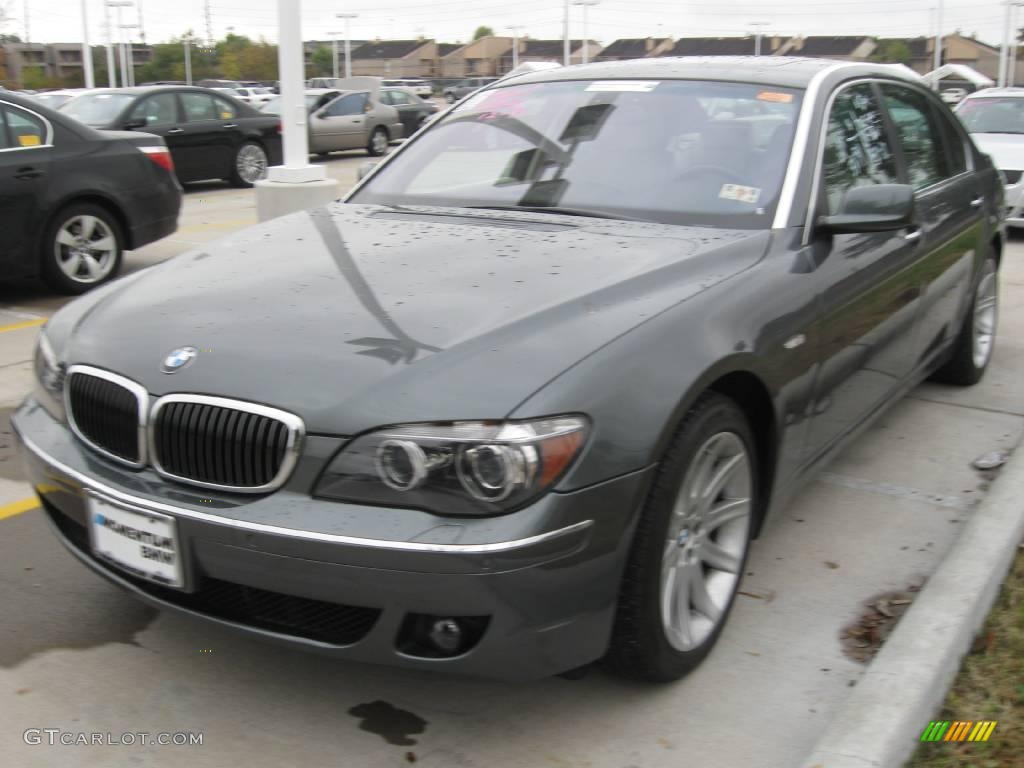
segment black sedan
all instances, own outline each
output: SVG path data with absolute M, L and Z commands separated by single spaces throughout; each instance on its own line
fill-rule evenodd
M 137 248 L 176 231 L 182 191 L 173 174 L 173 161 L 162 138 L 146 134 L 100 132 L 81 124 L 28 98 L 2 91 L 0 101 L 0 276 L 7 277 L 43 277 L 50 286 L 65 293 L 80 293 L 117 275 L 124 250 Z
M 61 112 L 91 127 L 107 130 L 137 130 L 162 136 L 172 152 L 179 181 L 186 182 L 223 178 L 236 186 L 247 187 L 266 176 L 268 165 L 280 164 L 282 154 L 279 118 L 262 114 L 252 107 L 213 89 L 182 86 L 153 86 L 91 91 L 65 104 Z
M 405 137 L 410 137 L 432 117 L 440 111 L 437 104 L 419 97 L 413 89 L 408 87 L 382 87 L 379 93 L 379 99 L 381 103 L 395 108 L 399 114 L 399 118 L 403 125 Z
M 345 201 L 270 221 L 64 307 L 40 335 L 37 391 L 13 416 L 37 491 L 61 541 L 86 566 L 148 602 L 341 658 L 515 679 L 559 673 L 602 658 L 616 671 L 645 680 L 674 680 L 705 658 L 722 630 L 741 581 L 751 540 L 812 473 L 925 377 L 968 386 L 981 378 L 993 354 L 1004 229 L 1000 176 L 934 92 L 887 66 L 782 57 L 717 58 L 598 63 L 522 75 L 484 89 L 423 130 L 364 178 Z

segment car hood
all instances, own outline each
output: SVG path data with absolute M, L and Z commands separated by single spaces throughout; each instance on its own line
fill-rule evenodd
M 975 133 L 970 135 L 977 147 L 984 153 L 991 157 L 995 166 L 1001 170 L 1024 170 L 1024 135 Z
M 396 208 L 338 203 L 261 224 L 127 278 L 69 305 L 52 319 L 48 332 L 63 362 L 96 365 L 136 379 L 154 394 L 188 392 L 233 397 L 272 405 L 302 415 L 310 432 L 349 435 L 375 426 L 412 421 L 500 418 L 577 361 L 656 314 L 754 264 L 764 253 L 771 234 L 538 214 L 427 208 Z M 171 376 L 160 372 L 161 363 L 170 351 L 187 345 L 200 350 L 194 362 Z

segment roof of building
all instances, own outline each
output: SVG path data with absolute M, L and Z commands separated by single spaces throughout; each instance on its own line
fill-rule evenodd
M 561 58 L 563 54 L 563 40 L 550 40 L 522 39 L 519 56 L 543 56 L 557 58 Z M 573 53 L 581 47 L 581 40 L 570 40 L 570 49 Z M 507 55 L 511 56 L 511 52 Z
M 802 39 L 802 46 L 794 46 L 787 55 L 804 56 L 849 56 L 869 37 L 863 36 L 810 36 Z
M 466 46 L 460 43 L 437 43 L 438 57 L 444 57 Z
M 415 40 L 404 40 L 370 41 L 355 49 L 351 54 L 353 59 L 401 59 L 432 41 L 417 39 Z
M 663 55 L 670 56 L 706 56 L 729 55 L 749 55 L 754 53 L 755 43 L 753 37 L 691 37 L 689 38 L 680 38 L 672 49 Z
M 650 39 L 654 49 L 669 38 L 625 38 L 616 40 L 606 47 L 598 54 L 598 58 L 605 57 L 632 58 L 642 58 L 649 52 L 647 46 Z

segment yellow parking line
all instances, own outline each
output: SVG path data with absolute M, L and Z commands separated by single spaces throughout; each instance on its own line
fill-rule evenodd
M 0 333 L 4 332 L 17 330 L 41 325 L 47 322 L 47 318 L 39 318 L 37 319 L 29 320 L 4 326 L 0 326 Z
M 20 514 L 27 511 L 32 510 L 40 506 L 40 502 L 36 496 L 32 496 L 0 507 L 0 520 Z

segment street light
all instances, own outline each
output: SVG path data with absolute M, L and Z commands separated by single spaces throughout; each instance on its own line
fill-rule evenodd
M 84 86 L 90 90 L 95 87 L 92 56 L 89 41 L 87 4 L 86 0 L 81 0 L 82 30 L 82 47 Z
M 583 11 L 582 28 L 582 63 L 588 63 L 589 59 L 589 43 L 587 35 L 588 23 L 588 7 L 599 4 L 600 0 L 572 0 L 573 5 L 582 6 Z
M 512 53 L 512 69 L 514 70 L 518 67 L 519 59 L 519 31 L 524 28 L 520 25 L 511 25 L 506 28 L 512 31 L 513 40 Z
M 332 39 L 333 78 L 338 79 L 339 77 L 339 62 L 338 41 L 338 37 L 341 33 L 337 31 L 331 31 L 327 33 Z
M 343 19 L 345 23 L 344 35 L 345 78 L 350 78 L 352 75 L 351 65 L 350 26 L 350 20 L 358 17 L 358 13 L 337 13 L 335 18 Z M 337 57 L 335 53 L 335 76 L 337 76 Z
M 127 43 L 122 40 L 122 80 L 124 85 L 131 87 L 135 86 L 134 75 L 134 58 L 133 43 L 129 41 Z M 126 24 L 118 26 L 123 30 L 139 29 L 139 24 Z
M 763 33 L 761 28 L 769 26 L 769 22 L 765 21 L 756 21 L 754 22 L 750 22 L 750 26 L 754 27 L 755 31 L 755 47 L 754 56 L 761 56 L 761 44 Z
M 194 41 L 191 30 L 182 37 L 182 41 L 184 48 L 184 60 L 186 84 L 191 86 L 193 83 L 192 77 L 191 54 L 191 45 Z
M 126 74 L 127 66 L 125 53 L 122 40 L 122 34 L 120 30 L 122 26 L 122 9 L 133 5 L 132 0 L 106 0 L 105 5 L 107 9 L 116 8 L 118 33 L 118 44 L 120 51 L 121 73 L 121 80 L 122 86 L 127 86 Z M 108 44 L 108 66 L 111 72 L 110 78 L 112 87 L 116 87 L 116 78 L 114 74 L 114 62 L 112 50 L 112 33 L 108 11 L 107 16 Z

